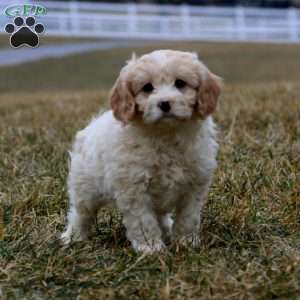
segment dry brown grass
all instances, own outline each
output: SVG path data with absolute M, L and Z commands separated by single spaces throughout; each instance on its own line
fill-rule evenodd
M 283 77 L 278 80 L 254 84 L 249 80 L 241 83 L 232 79 L 233 85 L 227 85 L 216 117 L 220 130 L 220 145 L 219 165 L 205 210 L 201 233 L 204 241 L 200 251 L 171 247 L 167 253 L 151 257 L 145 257 L 133 253 L 125 237 L 119 214 L 115 211 L 103 211 L 99 214 L 96 235 L 89 243 L 79 243 L 68 248 L 62 247 L 56 238 L 63 229 L 67 201 L 65 183 L 67 172 L 67 152 L 75 132 L 80 128 L 102 107 L 106 105 L 107 90 L 74 91 L 38 92 L 8 92 L 0 96 L 0 214 L 3 218 L 0 246 L 0 288 L 5 299 L 123 299 L 299 299 L 300 291 L 300 123 L 300 86 L 296 76 L 288 81 Z M 240 67 L 241 77 L 246 76 L 254 66 Z M 259 48 L 253 47 L 253 51 L 259 53 Z M 128 55 L 125 51 L 117 57 Z M 108 53 L 104 53 L 104 58 L 110 57 Z M 277 58 L 274 64 L 279 64 Z

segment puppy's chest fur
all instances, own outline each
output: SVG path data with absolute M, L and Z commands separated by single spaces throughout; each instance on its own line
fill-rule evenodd
M 199 159 L 197 151 L 192 147 L 188 147 L 175 141 L 174 142 L 154 141 L 153 140 L 146 143 L 126 143 L 122 145 L 131 153 L 131 163 L 127 160 L 126 164 L 129 168 L 127 171 L 127 178 L 122 182 L 127 182 L 127 184 L 135 186 L 136 189 L 144 189 L 140 192 L 145 192 L 151 196 L 151 203 L 154 209 L 163 213 L 170 211 L 183 196 L 197 184 L 201 175 L 201 171 L 199 167 Z
M 150 172 L 150 178 L 148 186 L 148 192 L 152 197 L 152 201 L 156 210 L 166 211 L 166 212 L 173 208 L 184 194 L 195 185 L 199 172 L 197 162 L 192 156 L 181 149 L 170 149 L 156 155 L 156 159 L 153 160 L 153 164 L 149 170 Z

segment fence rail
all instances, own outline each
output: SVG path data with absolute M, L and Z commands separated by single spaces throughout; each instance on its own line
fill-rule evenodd
M 78 2 L 38 1 L 26 1 L 26 2 L 44 5 L 48 11 L 47 15 L 42 17 L 40 21 L 45 24 L 47 35 L 54 36 L 99 37 L 125 39 L 186 40 L 240 41 L 267 42 L 300 42 L 300 10 L 292 8 L 288 9 L 269 9 L 238 7 L 206 7 L 182 5 L 152 5 L 128 3 L 124 4 Z M 18 1 L 1 1 L 0 6 L 1 12 L 10 3 L 15 5 Z M 2 16 L 0 24 L 2 30 L 9 19 Z

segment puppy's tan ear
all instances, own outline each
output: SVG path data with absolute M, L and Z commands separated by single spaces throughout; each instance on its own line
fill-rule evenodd
M 207 73 L 204 80 L 201 82 L 198 93 L 198 101 L 196 107 L 197 110 L 201 118 L 204 119 L 214 112 L 217 106 L 218 99 L 220 95 L 223 86 L 223 82 L 221 78 L 207 70 Z
M 132 119 L 135 113 L 135 102 L 134 97 L 131 92 L 129 86 L 128 82 L 124 79 L 123 80 L 122 75 L 120 75 L 113 87 L 111 92 L 110 101 L 111 107 L 115 118 L 121 121 L 126 124 L 127 123 Z
M 135 53 L 132 53 L 132 57 L 127 62 L 126 66 L 122 69 L 118 78 L 111 91 L 110 102 L 113 113 L 116 119 L 121 121 L 126 124 L 134 117 L 135 113 L 135 107 L 136 105 L 133 93 L 131 91 L 130 87 L 130 83 L 128 79 L 129 72 L 135 64 L 137 59 Z

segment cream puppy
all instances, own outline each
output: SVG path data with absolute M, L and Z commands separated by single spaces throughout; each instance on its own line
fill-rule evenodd
M 214 112 L 221 89 L 221 79 L 210 72 L 194 53 L 168 50 L 158 50 L 139 58 L 133 57 L 121 71 L 111 93 L 111 110 L 99 115 L 84 129 L 77 133 L 71 155 L 71 162 L 68 183 L 70 206 L 66 231 L 62 235 L 62 239 L 65 243 L 87 239 L 90 231 L 90 226 L 99 208 L 105 205 L 115 204 L 123 215 L 123 222 L 126 228 L 127 236 L 135 250 L 150 253 L 162 250 L 165 246 L 163 237 L 168 236 L 181 243 L 191 243 L 194 247 L 199 245 L 199 230 L 202 206 L 205 202 L 216 164 L 216 158 L 218 146 L 215 137 L 215 125 L 210 115 Z M 173 212 L 175 217 L 174 224 L 171 216 Z

